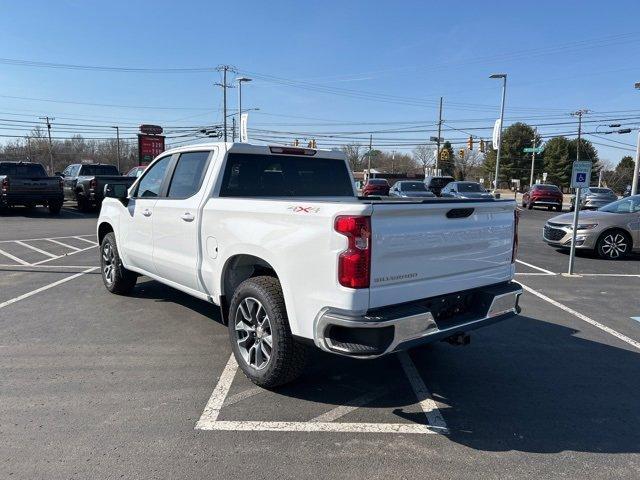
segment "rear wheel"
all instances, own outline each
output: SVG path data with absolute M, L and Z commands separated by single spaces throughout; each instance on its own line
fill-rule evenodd
M 233 353 L 242 371 L 254 384 L 267 388 L 273 388 L 295 380 L 305 368 L 308 351 L 308 347 L 296 341 L 292 336 L 280 284 L 276 278 L 268 276 L 252 277 L 241 283 L 234 292 L 229 311 L 229 332 Z
M 631 250 L 631 238 L 627 233 L 621 230 L 614 230 L 603 233 L 598 240 L 596 247 L 596 251 L 601 258 L 613 260 L 624 258 Z
M 533 209 L 534 204 L 532 203 L 534 202 L 530 202 L 527 204 L 527 208 L 530 210 Z
M 80 212 L 84 212 L 85 213 L 89 211 L 90 207 L 89 203 L 86 198 L 82 195 L 79 194 L 77 197 L 77 207 Z
M 100 246 L 100 257 L 102 278 L 105 286 L 108 291 L 115 294 L 126 294 L 130 292 L 135 285 L 137 280 L 137 275 L 123 267 L 116 244 L 114 232 L 110 232 L 103 239 Z
M 49 202 L 48 207 L 50 214 L 56 215 L 60 213 L 63 203 L 59 201 L 55 201 L 57 202 Z
M 548 208 L 548 211 L 552 211 L 554 207 L 551 205 L 550 205 L 546 208 Z
M 562 205 L 558 205 L 555 207 L 556 211 L 561 212 L 562 212 Z

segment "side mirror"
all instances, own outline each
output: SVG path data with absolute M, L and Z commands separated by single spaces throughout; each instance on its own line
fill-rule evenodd
M 104 198 L 114 198 L 124 202 L 128 199 L 127 194 L 128 194 L 126 185 L 116 184 L 106 184 L 104 188 Z

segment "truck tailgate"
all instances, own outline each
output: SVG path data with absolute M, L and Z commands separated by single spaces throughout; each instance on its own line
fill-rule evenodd
M 513 272 L 512 255 L 515 201 L 494 201 L 460 202 L 437 201 L 432 203 L 412 204 L 374 204 L 372 215 L 372 234 L 370 308 L 401 303 L 493 284 L 510 280 Z
M 53 193 L 61 192 L 60 181 L 59 177 L 35 177 L 31 178 L 23 177 L 16 178 L 14 177 L 10 177 L 9 189 L 9 193 L 14 194 L 30 194 Z

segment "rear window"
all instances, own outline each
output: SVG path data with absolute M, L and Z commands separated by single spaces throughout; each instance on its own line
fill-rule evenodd
M 46 177 L 46 173 L 42 165 L 38 164 L 22 163 L 0 163 L 0 175 L 7 175 L 17 177 Z
M 388 184 L 387 180 L 385 179 L 371 179 L 366 183 L 373 185 L 382 185 L 387 186 Z
M 533 187 L 536 190 L 552 192 L 560 193 L 560 191 L 558 187 L 554 185 L 537 185 Z
M 425 184 L 422 182 L 403 182 L 400 184 L 402 192 L 403 191 L 416 191 L 423 192 L 427 191 Z
M 232 153 L 228 155 L 220 196 L 233 197 L 290 197 L 299 196 L 303 197 L 324 196 L 354 196 L 353 189 L 348 171 L 343 160 L 289 156 Z
M 79 175 L 94 176 L 115 176 L 119 175 L 119 173 L 116 166 L 110 165 L 82 165 Z
M 458 191 L 461 192 L 484 192 L 486 191 L 480 184 L 476 183 L 458 183 Z
M 611 194 L 613 193 L 612 190 L 611 190 L 607 188 L 589 188 L 589 190 L 591 193 L 602 194 Z
M 449 177 L 437 177 L 430 179 L 429 184 L 430 187 L 441 188 L 453 181 L 453 178 Z

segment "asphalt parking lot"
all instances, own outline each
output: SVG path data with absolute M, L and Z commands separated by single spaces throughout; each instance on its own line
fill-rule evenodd
M 577 278 L 564 277 L 569 258 L 540 241 L 543 222 L 557 214 L 541 210 L 522 211 L 517 280 L 525 286 L 521 317 L 473 332 L 470 346 L 456 347 L 441 343 L 369 362 L 343 359 L 317 352 L 306 375 L 297 383 L 274 391 L 259 390 L 237 371 L 218 312 L 210 305 L 143 277 L 129 298 L 107 294 L 98 272 L 94 229 L 97 214 L 82 214 L 66 206 L 59 218 L 37 211 L 28 214 L 17 209 L 0 219 L 0 470 L 3 478 L 363 478 L 637 478 L 640 474 L 640 360 L 640 255 L 621 261 L 605 261 L 584 253 L 576 259 Z

